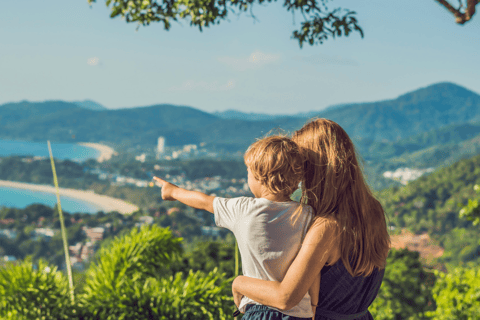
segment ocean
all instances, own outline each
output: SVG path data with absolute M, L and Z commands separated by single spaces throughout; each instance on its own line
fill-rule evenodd
M 57 201 L 55 194 L 14 188 L 0 187 L 0 207 L 17 208 L 24 208 L 32 204 L 37 203 L 43 204 L 53 208 L 56 205 Z M 98 208 L 90 203 L 60 195 L 62 210 L 71 213 L 79 212 L 84 213 L 95 213 L 101 209 Z
M 12 188 L 0 187 L 0 206 L 19 208 L 24 208 L 33 203 L 40 203 L 52 207 L 56 205 L 56 195 L 51 193 L 46 193 Z M 14 141 L 10 140 L 0 140 L 0 157 L 15 155 L 23 155 L 49 157 L 47 142 Z M 52 152 L 54 158 L 63 160 L 68 159 L 75 161 L 82 161 L 99 156 L 100 152 L 95 149 L 69 143 L 55 143 L 51 142 Z M 72 213 L 77 212 L 94 213 L 100 210 L 92 204 L 75 199 L 61 196 L 61 200 L 62 210 Z
M 27 155 L 34 156 L 49 157 L 47 141 L 43 142 L 20 141 L 14 140 L 0 140 L 0 157 L 15 155 Z M 51 142 L 52 152 L 55 159 L 68 159 L 76 161 L 83 161 L 92 158 L 96 158 L 101 154 L 98 150 L 70 143 L 57 143 Z

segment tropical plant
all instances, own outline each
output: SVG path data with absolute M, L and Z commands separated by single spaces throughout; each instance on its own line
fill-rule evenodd
M 68 320 L 75 319 L 78 315 L 76 305 L 70 300 L 68 282 L 64 274 L 58 271 L 56 267 L 49 265 L 44 261 L 40 259 L 35 265 L 30 258 L 26 258 L 19 264 L 10 263 L 0 269 L 0 319 L 11 320 L 18 320 L 51 319 Z
M 228 293 L 229 281 L 215 269 L 206 275 L 201 271 L 196 272 L 190 271 L 186 276 L 181 272 L 169 277 L 165 277 L 166 271 L 170 264 L 182 252 L 180 245 L 181 239 L 172 237 L 171 230 L 152 225 L 133 228 L 131 232 L 110 242 L 108 246 L 102 248 L 98 254 L 97 261 L 93 263 L 87 272 L 85 284 L 82 291 L 78 296 L 79 304 L 84 319 L 100 319 L 105 320 L 126 319 L 225 319 L 227 312 L 232 311 L 233 302 Z

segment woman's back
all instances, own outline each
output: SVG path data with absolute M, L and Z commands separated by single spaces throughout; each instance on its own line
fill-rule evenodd
M 366 277 L 360 276 L 354 277 L 349 273 L 340 258 L 333 266 L 325 266 L 321 272 L 320 290 L 317 310 L 315 320 L 326 320 L 337 319 L 334 314 L 343 315 L 348 315 L 361 313 L 368 309 L 368 308 L 375 298 L 379 290 L 384 274 L 384 269 L 375 268 L 371 274 Z M 365 315 L 357 317 L 338 317 L 338 319 L 361 320 L 374 319 L 368 311 Z

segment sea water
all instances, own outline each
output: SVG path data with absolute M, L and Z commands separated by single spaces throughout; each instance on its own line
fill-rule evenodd
M 38 203 L 53 207 L 57 202 L 55 194 L 14 188 L 0 187 L 0 207 L 24 208 L 31 204 Z M 10 140 L 0 140 L 0 157 L 4 157 L 13 155 L 49 157 L 49 154 L 47 142 L 14 141 Z M 70 143 L 51 143 L 52 151 L 54 158 L 63 160 L 68 159 L 75 161 L 83 161 L 92 158 L 97 158 L 100 153 L 98 150 Z M 60 196 L 62 208 L 62 210 L 67 211 L 72 213 L 77 212 L 94 213 L 100 210 L 92 204 L 72 198 Z
M 57 203 L 56 195 L 52 193 L 48 193 L 23 189 L 0 187 L 0 207 L 17 208 L 24 208 L 32 204 L 39 203 L 53 208 Z M 76 199 L 60 195 L 61 204 L 62 210 L 71 213 L 79 212 L 86 213 L 95 213 L 100 210 L 93 204 Z
M 0 157 L 15 155 L 49 157 L 47 141 L 43 142 L 37 142 L 13 140 L 0 140 Z M 53 157 L 57 159 L 68 159 L 76 161 L 82 161 L 93 158 L 97 158 L 100 154 L 99 150 L 71 143 L 51 143 Z

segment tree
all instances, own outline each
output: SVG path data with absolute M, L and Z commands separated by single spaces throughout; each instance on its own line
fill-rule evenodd
M 255 19 L 252 9 L 254 3 L 262 4 L 273 0 L 200 0 L 196 1 L 184 0 L 105 0 L 106 4 L 111 10 L 110 18 L 114 18 L 119 16 L 125 19 L 127 23 L 136 22 L 140 25 L 146 26 L 153 22 L 163 22 L 165 30 L 169 30 L 171 26 L 171 21 L 176 21 L 190 19 L 190 25 L 198 27 L 201 32 L 204 27 L 208 27 L 212 24 L 218 24 L 223 20 L 227 19 L 228 14 L 240 14 L 249 10 L 251 18 Z M 285 0 L 283 6 L 293 14 L 300 12 L 304 19 L 300 28 L 292 32 L 292 38 L 297 39 L 301 48 L 305 42 L 311 45 L 322 44 L 326 39 L 344 36 L 348 36 L 351 32 L 356 31 L 363 37 L 363 31 L 358 24 L 355 11 L 339 8 L 332 9 L 327 6 L 328 0 Z M 475 13 L 475 9 L 480 0 L 458 0 L 458 9 L 446 0 L 435 0 L 454 15 L 457 23 L 462 25 L 471 19 Z M 98 0 L 87 0 L 90 5 Z
M 389 254 L 383 282 L 377 297 L 369 309 L 375 319 L 380 320 L 403 320 L 408 319 L 412 320 L 421 319 L 425 319 L 425 312 L 434 310 L 434 304 L 431 290 L 434 280 L 433 274 L 427 272 L 423 269 L 419 259 L 419 253 L 411 251 L 407 249 L 398 250 L 392 249 Z
M 460 213 L 460 217 L 464 218 L 473 222 L 474 227 L 480 223 L 480 204 L 478 199 L 469 199 L 467 205 L 461 208 Z M 480 185 L 476 185 L 475 184 L 474 189 L 477 193 L 480 193 Z
M 443 6 L 454 15 L 457 24 L 462 24 L 462 25 L 469 21 L 475 13 L 476 9 L 476 5 L 480 2 L 479 0 L 458 0 L 458 9 L 452 6 L 448 1 L 444 0 L 434 0 Z
M 458 268 L 447 274 L 435 271 L 437 280 L 433 289 L 433 295 L 435 299 L 437 307 L 435 311 L 426 313 L 433 319 L 440 320 L 448 320 L 452 319 L 461 320 L 478 319 L 478 311 L 480 307 L 480 270 L 477 266 L 473 268 Z
M 227 19 L 229 13 L 234 14 L 249 11 L 252 18 L 256 19 L 252 11 L 253 3 L 264 4 L 266 0 L 201 0 L 197 1 L 179 0 L 160 1 L 156 0 L 106 0 L 106 4 L 111 10 L 111 19 L 120 16 L 128 22 L 136 22 L 140 25 L 146 26 L 153 22 L 163 22 L 165 31 L 171 28 L 171 21 L 176 21 L 190 19 L 190 25 L 198 27 L 201 32 L 204 27 L 208 27 L 212 24 L 218 24 L 223 20 Z M 300 12 L 304 19 L 299 29 L 293 32 L 292 37 L 298 40 L 301 48 L 305 42 L 311 45 L 321 43 L 330 38 L 348 36 L 351 32 L 356 31 L 363 37 L 363 31 L 357 23 L 356 12 L 346 9 L 338 8 L 332 9 L 327 6 L 328 0 L 285 0 L 284 7 L 293 14 Z M 97 0 L 88 0 L 90 5 Z

